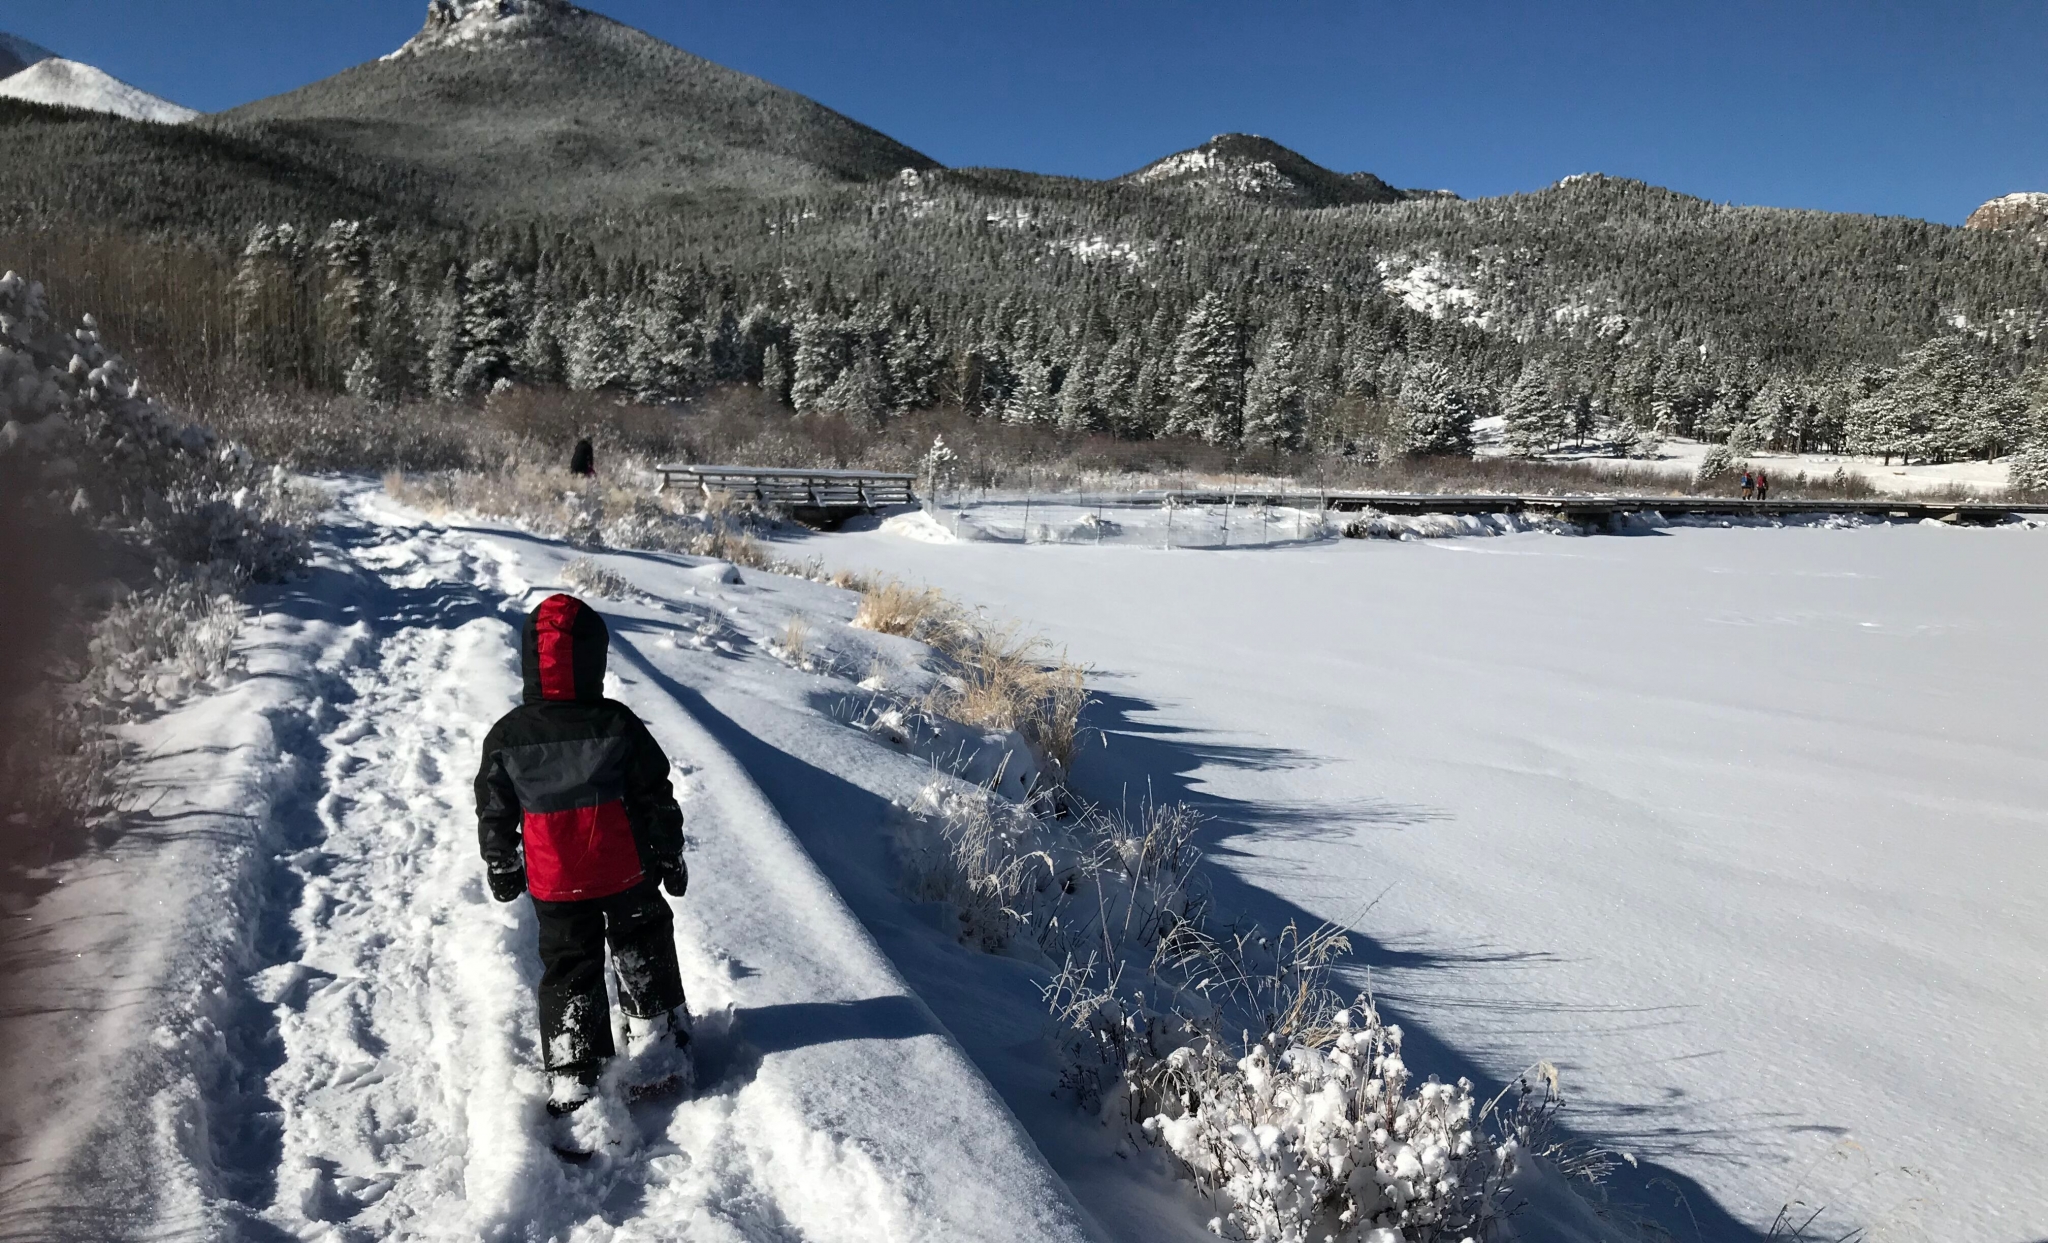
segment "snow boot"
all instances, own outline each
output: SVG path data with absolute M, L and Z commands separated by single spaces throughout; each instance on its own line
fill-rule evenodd
M 627 1015 L 627 1052 L 626 1097 L 630 1103 L 661 1096 L 687 1093 L 695 1088 L 695 1074 L 690 1052 L 691 1040 L 687 1010 L 679 1008 L 648 1019 Z
M 552 1072 L 549 1077 L 550 1089 L 547 1110 L 550 1116 L 556 1118 L 566 1117 L 586 1105 L 592 1099 L 599 1076 L 593 1071 Z

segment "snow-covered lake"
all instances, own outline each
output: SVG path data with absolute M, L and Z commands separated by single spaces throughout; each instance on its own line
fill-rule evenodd
M 2048 617 L 2048 530 L 1864 529 L 1678 529 L 1633 537 L 1348 542 L 1233 552 L 919 541 L 871 531 L 809 541 L 831 565 L 893 572 L 1027 621 L 1096 669 L 1104 734 L 1078 774 L 1093 796 L 1185 795 L 1209 809 L 1221 900 L 1272 924 L 1298 917 L 1351 924 L 1377 990 L 1404 1014 L 1417 1068 L 1508 1075 L 1542 1057 L 1562 1067 L 1576 1127 L 1676 1173 L 1698 1220 L 1764 1228 L 1793 1200 L 1881 1239 L 2036 1240 L 2048 1235 L 2048 1080 L 2048 765 L 2043 630 Z

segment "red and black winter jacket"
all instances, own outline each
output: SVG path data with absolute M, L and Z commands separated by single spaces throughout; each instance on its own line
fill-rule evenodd
M 493 873 L 512 873 L 524 865 L 528 889 L 537 900 L 568 901 L 612 896 L 679 865 L 683 849 L 683 816 L 671 790 L 668 759 L 638 717 L 624 705 L 601 696 L 610 636 L 601 615 L 573 597 L 555 594 L 528 616 L 523 638 L 524 702 L 496 724 L 487 738 L 476 786 L 481 851 Z

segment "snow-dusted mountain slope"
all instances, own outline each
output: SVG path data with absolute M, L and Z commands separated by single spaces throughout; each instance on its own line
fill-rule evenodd
M 421 32 L 395 54 L 288 93 L 223 113 L 218 125 L 241 134 L 278 122 L 361 155 L 414 171 L 452 203 L 487 212 L 526 206 L 571 214 L 669 207 L 709 192 L 739 188 L 785 193 L 805 185 L 885 180 L 907 168 L 935 168 L 937 162 L 808 98 L 702 59 L 637 30 L 559 0 L 433 0 Z
M 200 112 L 185 108 L 129 85 L 92 66 L 60 58 L 47 58 L 0 82 L 0 97 L 111 114 L 134 120 L 176 125 L 200 116 Z
M 44 48 L 19 37 L 0 32 L 0 78 L 5 78 L 43 60 L 52 58 L 55 54 Z
M 928 581 L 998 615 L 1032 618 L 1069 657 L 1100 669 L 1102 744 L 1085 750 L 1075 775 L 1084 789 L 1189 796 L 1217 819 L 1207 839 L 1222 901 L 1274 927 L 1290 918 L 1351 923 L 1380 996 L 1398 1007 L 1415 1063 L 1498 1077 L 1544 1055 L 1560 1062 L 1578 1132 L 1630 1150 L 1664 1182 L 1619 1170 L 1616 1196 L 1654 1210 L 1675 1239 L 1758 1240 L 1788 1202 L 1893 1242 L 2048 1238 L 2048 1189 L 2035 1154 L 2048 1150 L 2048 987 L 2047 708 L 2037 690 L 2040 618 L 2048 609 L 2048 529 L 1962 530 L 1932 525 L 1848 529 L 1668 529 L 1622 539 L 1533 535 L 1404 543 L 1369 541 L 1222 553 L 1140 547 L 915 541 L 876 531 L 817 542 L 829 565 Z M 1236 539 L 1248 540 L 1259 519 L 1240 509 Z

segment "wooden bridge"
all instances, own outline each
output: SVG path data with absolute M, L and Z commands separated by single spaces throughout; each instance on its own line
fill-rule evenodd
M 786 510 L 799 519 L 831 522 L 893 506 L 915 504 L 914 475 L 854 470 L 814 470 L 729 466 L 666 464 L 657 467 L 662 492 L 677 484 L 694 484 L 706 494 L 725 493 Z
M 1932 519 L 1965 523 L 1994 524 L 2014 514 L 2048 514 L 2048 504 L 1980 501 L 1950 501 L 1902 497 L 1861 500 L 1812 499 L 1758 500 L 1701 496 L 1574 496 L 1514 494 L 1450 495 L 1401 493 L 1300 493 L 1216 490 L 1183 490 L 1164 494 L 1169 503 L 1191 505 L 1263 505 L 1354 512 L 1370 509 L 1391 514 L 1480 515 L 1502 513 L 1550 515 L 1581 523 L 1603 523 L 1622 515 L 1653 513 L 1668 517 L 1772 517 L 1837 514 L 1904 520 Z

